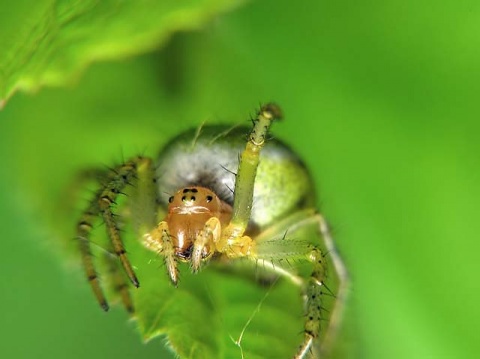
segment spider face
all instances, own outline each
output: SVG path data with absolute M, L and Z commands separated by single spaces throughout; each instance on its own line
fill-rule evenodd
M 109 260 L 112 274 L 126 309 L 135 312 L 127 284 L 118 272 L 122 268 L 133 285 L 139 288 L 142 278 L 138 278 L 127 255 L 114 211 L 116 199 L 124 190 L 128 192 L 128 206 L 140 240 L 144 247 L 156 253 L 163 261 L 171 282 L 177 287 L 179 280 L 178 261 L 189 262 L 191 271 L 195 273 L 210 261 L 221 259 L 222 263 L 242 258 L 290 280 L 297 285 L 305 300 L 304 338 L 294 358 L 306 358 L 311 351 L 313 341 L 322 337 L 323 351 L 331 344 L 340 319 L 347 285 L 346 269 L 336 251 L 325 221 L 314 207 L 313 182 L 300 157 L 280 140 L 269 140 L 267 135 L 272 122 L 281 117 L 280 109 L 275 104 L 268 104 L 260 108 L 251 130 L 243 127 L 231 128 L 216 126 L 207 126 L 181 134 L 167 144 L 156 160 L 144 157 L 135 157 L 102 176 L 100 187 L 77 223 L 77 237 L 85 271 L 94 294 L 103 309 L 109 308 L 99 280 L 90 247 L 90 235 L 96 216 L 103 219 L 110 242 L 109 251 L 118 257 L 118 261 Z M 309 274 L 301 276 L 297 264 L 307 264 Z M 334 309 L 326 314 L 325 304 L 335 298 Z M 330 324 L 321 327 L 322 320 Z
M 189 187 L 181 189 L 169 198 L 168 212 L 165 221 L 168 226 L 176 256 L 182 261 L 186 261 L 190 260 L 194 242 L 204 228 L 207 221 L 211 218 L 219 218 L 221 225 L 226 225 L 231 217 L 231 206 L 221 201 L 217 195 L 209 189 L 202 187 Z M 211 252 L 208 245 L 202 251 L 201 256 L 203 260 L 207 258 Z

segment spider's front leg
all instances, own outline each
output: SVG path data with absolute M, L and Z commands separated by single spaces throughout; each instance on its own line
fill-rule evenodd
M 310 277 L 307 282 L 306 287 L 306 316 L 304 328 L 304 340 L 297 353 L 293 359 L 303 359 L 311 349 L 313 341 L 320 335 L 320 323 L 322 319 L 323 303 L 323 299 L 326 291 L 330 290 L 325 288 L 326 272 L 326 266 L 323 255 L 320 249 L 316 247 L 313 247 L 308 257 L 313 264 L 313 270 Z
M 219 218 L 215 217 L 210 217 L 207 221 L 204 226 L 203 231 L 202 229 L 196 238 L 194 243 L 191 258 L 191 264 L 192 272 L 196 273 L 200 269 L 201 261 L 206 260 L 215 252 L 215 244 L 220 237 L 221 233 L 221 224 Z
M 305 299 L 305 309 L 304 334 L 300 346 L 293 359 L 304 359 L 309 357 L 310 353 L 321 352 L 314 358 L 327 356 L 333 347 L 342 318 L 349 286 L 349 280 L 345 266 L 336 249 L 324 218 L 313 209 L 309 208 L 294 213 L 270 227 L 256 237 L 255 253 L 251 258 L 263 267 L 287 278 L 302 289 L 302 293 Z M 319 348 L 314 342 L 321 344 Z
M 99 281 L 90 246 L 90 237 L 96 217 L 101 217 L 105 223 L 108 236 L 111 243 L 108 247 L 112 248 L 114 254 L 118 257 L 125 272 L 133 285 L 139 287 L 139 282 L 127 256 L 120 233 L 113 207 L 117 198 L 122 192 L 126 186 L 135 183 L 133 198 L 153 198 L 142 203 L 143 211 L 146 213 L 141 223 L 151 222 L 155 215 L 154 198 L 152 194 L 154 178 L 150 159 L 143 157 L 135 157 L 110 171 L 102 180 L 102 185 L 90 202 L 77 224 L 77 236 L 85 272 L 95 296 L 100 305 L 104 310 L 108 310 L 109 306 Z M 135 200 L 132 200 L 132 212 L 135 212 Z M 131 303 L 126 303 L 127 310 L 131 308 Z
M 322 303 L 325 296 L 332 296 L 335 300 L 330 312 L 328 324 L 322 341 L 322 345 L 320 349 L 321 353 L 327 353 L 331 351 L 338 333 L 339 327 L 342 321 L 348 294 L 350 287 L 350 280 L 346 267 L 335 246 L 327 223 L 323 216 L 318 213 L 309 218 L 314 222 L 318 223 L 318 228 L 324 243 L 325 252 L 323 252 L 317 247 L 313 248 L 308 257 L 313 264 L 313 269 L 308 284 L 306 292 L 307 296 L 307 316 L 305 324 L 305 340 L 294 358 L 304 358 L 311 347 L 314 339 L 317 338 L 320 332 L 320 322 L 324 308 Z M 338 283 L 334 294 L 326 285 L 328 263 L 332 268 L 329 269 L 333 271 Z M 326 260 L 327 254 L 330 259 L 329 264 Z
M 281 110 L 277 105 L 270 103 L 261 107 L 256 118 L 253 122 L 254 125 L 245 148 L 240 157 L 240 161 L 236 178 L 234 193 L 234 200 L 232 217 L 230 223 L 222 230 L 222 234 L 216 245 L 218 251 L 224 253 L 230 257 L 236 257 L 249 255 L 252 250 L 254 243 L 250 237 L 244 235 L 250 219 L 253 201 L 254 187 L 256 174 L 259 163 L 260 152 L 264 145 L 267 137 L 268 131 L 273 121 L 282 118 Z
M 143 240 L 143 245 L 158 254 L 163 254 L 165 264 L 170 278 L 173 284 L 177 287 L 178 281 L 178 273 L 177 260 L 175 251 L 175 247 L 170 233 L 168 223 L 162 220 L 154 230 L 144 235 Z
M 222 228 L 220 219 L 217 217 L 212 217 L 207 220 L 204 226 L 195 239 L 191 256 L 191 264 L 192 272 L 196 273 L 200 268 L 202 261 L 206 261 L 216 252 L 224 253 L 230 257 L 239 257 L 249 255 L 253 247 L 253 241 L 250 237 L 246 236 L 238 238 L 229 247 L 227 252 L 224 247 L 218 247 L 221 240 Z

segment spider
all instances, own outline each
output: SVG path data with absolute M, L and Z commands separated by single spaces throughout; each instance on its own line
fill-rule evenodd
M 317 338 L 322 338 L 322 353 L 331 346 L 340 320 L 348 282 L 346 269 L 334 246 L 326 221 L 315 209 L 313 182 L 303 162 L 289 147 L 279 140 L 269 138 L 268 133 L 272 122 L 283 117 L 278 105 L 270 103 L 262 106 L 252 121 L 252 128 L 238 127 L 205 126 L 181 134 L 167 144 L 156 161 L 147 157 L 137 156 L 100 175 L 100 186 L 82 214 L 77 226 L 77 236 L 86 276 L 99 305 L 107 312 L 109 306 L 99 280 L 91 251 L 90 238 L 94 220 L 98 217 L 103 219 L 110 242 L 111 250 L 120 260 L 110 261 L 116 284 L 127 310 L 133 312 L 133 304 L 128 295 L 127 283 L 117 271 L 120 264 L 133 286 L 140 287 L 140 281 L 127 255 L 114 205 L 118 196 L 129 188 L 128 208 L 143 245 L 163 258 L 168 276 L 175 287 L 179 284 L 179 262 L 188 262 L 194 274 L 211 261 L 227 262 L 242 258 L 258 264 L 279 276 L 287 278 L 299 286 L 305 299 L 304 335 L 294 358 L 305 358 L 312 353 L 313 343 Z M 309 272 L 303 276 L 298 273 L 298 263 L 308 263 Z M 328 297 L 334 298 L 334 304 L 327 315 L 323 309 Z M 320 322 L 327 317 L 326 327 Z M 327 286 L 327 278 L 334 283 Z

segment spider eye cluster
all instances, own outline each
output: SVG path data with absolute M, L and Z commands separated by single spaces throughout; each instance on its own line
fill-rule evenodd
M 181 197 L 181 201 L 184 203 L 188 202 L 191 203 L 195 202 L 197 198 L 196 198 L 195 194 L 199 193 L 197 188 L 184 188 L 182 192 L 183 196 Z
M 175 202 L 176 205 L 180 205 L 183 204 L 187 205 L 191 205 L 195 203 L 199 205 L 204 204 L 210 203 L 214 200 L 215 196 L 209 189 L 203 188 L 194 187 L 192 188 L 186 188 L 182 189 L 177 192 L 173 196 L 169 197 L 169 203 L 171 204 Z
M 198 193 L 198 189 L 196 188 L 186 188 L 181 191 L 185 194 L 186 193 L 192 192 L 193 193 Z

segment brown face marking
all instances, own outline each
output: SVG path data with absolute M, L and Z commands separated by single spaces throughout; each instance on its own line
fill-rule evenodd
M 192 246 L 200 231 L 204 228 L 206 221 L 212 217 L 218 217 L 222 224 L 227 224 L 231 216 L 231 207 L 227 204 L 221 201 L 217 195 L 209 189 L 204 187 L 189 187 L 178 190 L 169 200 L 168 211 L 166 219 L 172 239 L 176 254 L 181 259 L 187 261 L 190 259 Z

